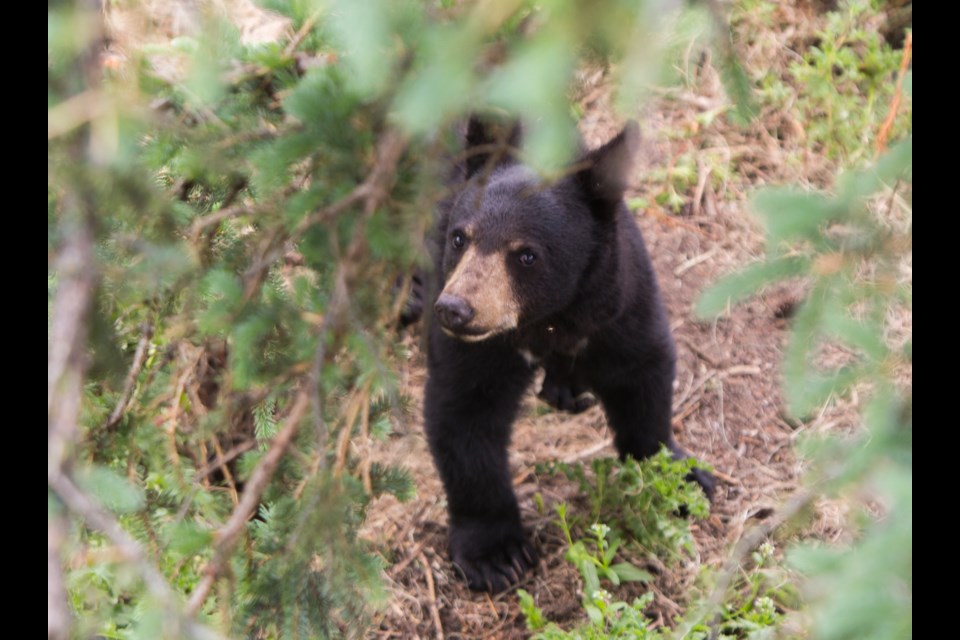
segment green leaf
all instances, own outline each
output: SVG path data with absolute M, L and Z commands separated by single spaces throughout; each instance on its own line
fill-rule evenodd
M 201 313 L 198 319 L 198 326 L 202 334 L 216 334 L 227 331 L 231 328 L 235 314 L 242 303 L 242 296 L 243 290 L 239 279 L 235 274 L 223 269 L 213 269 L 206 274 L 200 284 L 201 295 L 209 304 L 208 309 Z
M 760 215 L 768 233 L 767 244 L 772 250 L 777 248 L 781 242 L 804 238 L 815 239 L 819 237 L 821 228 L 824 223 L 843 214 L 846 207 L 821 194 L 782 188 L 763 189 L 753 198 L 753 208 Z
M 472 63 L 477 43 L 470 33 L 450 28 L 438 29 L 429 33 L 421 55 L 425 62 L 402 84 L 395 101 L 395 117 L 409 132 L 422 134 L 432 131 L 454 114 L 465 109 L 474 97 L 476 78 Z
M 352 141 L 358 137 L 358 132 L 354 127 L 344 126 L 356 112 L 359 106 L 359 100 L 347 85 L 344 75 L 338 67 L 331 66 L 310 70 L 283 102 L 284 110 L 304 124 L 310 131 L 312 135 L 302 142 L 308 149 L 311 144 L 316 147 L 318 141 L 330 142 L 339 147 L 349 147 Z M 319 149 L 322 153 L 326 149 Z
M 733 114 L 735 123 L 744 126 L 750 123 L 757 115 L 758 109 L 752 96 L 753 84 L 740 62 L 734 55 L 725 56 L 721 72 L 721 77 L 725 88 L 733 100 L 735 107 Z
M 620 545 L 619 539 L 611 543 L 603 555 L 603 562 L 605 565 L 609 565 L 616 553 Z
M 541 610 L 535 604 L 533 597 L 526 591 L 518 588 L 517 593 L 520 601 L 519 606 L 525 618 L 528 629 L 534 631 L 541 629 L 546 625 L 546 621 Z
M 584 604 L 584 608 L 592 624 L 599 627 L 603 625 L 603 615 L 599 608 L 592 604 Z
M 629 563 L 623 562 L 611 566 L 611 570 L 615 572 L 623 582 L 650 582 L 654 580 L 654 576 L 650 573 L 644 570 L 640 569 Z
M 568 40 L 559 33 L 549 33 L 519 49 L 511 60 L 492 75 L 487 88 L 487 95 L 492 103 L 514 113 L 525 114 L 529 125 L 525 133 L 525 146 L 531 165 L 544 169 L 557 168 L 567 161 L 575 147 L 576 137 L 565 106 L 567 87 L 574 59 Z
M 817 339 L 827 288 L 823 282 L 818 282 L 807 298 L 798 308 L 792 323 L 792 331 L 785 350 L 783 363 L 785 395 L 788 401 L 788 410 L 791 414 L 802 418 L 810 408 L 807 394 L 808 374 L 810 367 L 809 354 Z
M 336 0 L 331 13 L 332 24 L 345 46 L 345 61 L 352 71 L 348 76 L 352 85 L 360 92 L 366 95 L 378 95 L 384 88 L 391 75 L 393 64 L 392 55 L 388 48 L 394 42 L 390 30 L 388 19 L 391 2 L 387 0 Z
M 841 395 L 847 393 L 852 386 L 863 376 L 863 369 L 859 367 L 845 367 L 825 375 L 807 370 L 802 376 L 790 376 L 790 380 L 786 382 L 787 398 L 787 410 L 792 416 L 799 417 L 807 416 L 823 404 L 833 395 Z
M 191 521 L 181 521 L 172 523 L 163 529 L 163 537 L 170 551 L 181 556 L 192 556 L 209 547 L 213 539 L 211 532 L 203 526 Z
M 141 488 L 131 483 L 126 477 L 122 476 L 110 469 L 100 466 L 91 466 L 77 471 L 76 480 L 79 486 L 89 493 L 108 509 L 116 513 L 130 513 L 140 510 L 144 504 L 144 496 Z
M 702 319 L 714 317 L 724 311 L 727 307 L 750 295 L 766 284 L 786 278 L 804 274 L 809 270 L 810 260 L 806 257 L 782 257 L 748 266 L 742 271 L 723 277 L 700 296 L 694 312 Z
M 860 322 L 851 316 L 851 311 L 846 305 L 840 304 L 838 300 L 832 300 L 825 307 L 822 319 L 822 332 L 827 336 L 835 338 L 854 348 L 858 349 L 874 362 L 878 362 L 886 356 L 887 348 L 882 338 L 883 331 L 882 318 L 868 317 L 867 322 Z
M 261 343 L 264 337 L 276 327 L 274 319 L 265 314 L 259 314 L 250 316 L 236 323 L 233 329 L 233 349 L 230 359 L 230 368 L 233 375 L 233 383 L 237 389 L 244 389 L 253 383 L 264 365 L 263 350 Z
M 864 170 L 845 174 L 838 180 L 838 202 L 847 207 L 851 207 L 882 189 L 892 185 L 897 179 L 909 179 L 912 166 L 912 134 L 889 148 L 877 161 L 874 165 Z
M 599 578 L 596 567 L 592 558 L 583 558 L 580 563 L 580 573 L 584 580 L 584 589 L 586 594 L 591 594 L 600 588 Z

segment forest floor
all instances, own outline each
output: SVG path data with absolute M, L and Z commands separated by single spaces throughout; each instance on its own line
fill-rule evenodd
M 656 596 L 648 612 L 656 624 L 670 625 L 692 599 L 701 567 L 720 568 L 746 530 L 770 516 L 798 487 L 803 465 L 794 452 L 794 441 L 803 432 L 851 428 L 857 421 L 856 400 L 838 400 L 803 424 L 784 418 L 779 370 L 790 315 L 803 296 L 802 283 L 773 286 L 712 322 L 697 320 L 692 308 L 703 289 L 723 275 L 758 259 L 764 249 L 762 232 L 749 210 L 749 195 L 759 186 L 769 184 L 831 185 L 835 172 L 829 161 L 806 150 L 803 128 L 786 109 L 767 108 L 748 128 L 732 125 L 726 117 L 713 117 L 730 106 L 709 54 L 688 62 L 683 85 L 661 90 L 636 115 L 644 134 L 643 150 L 626 200 L 642 205 L 635 210 L 666 300 L 679 355 L 674 405 L 674 430 L 682 447 L 714 467 L 719 483 L 709 519 L 692 523 L 697 555 L 677 565 L 648 567 L 658 576 L 651 585 L 620 587 L 614 598 L 629 601 L 649 588 Z M 417 330 L 406 338 L 410 355 L 401 372 L 405 392 L 414 400 L 410 413 L 392 440 L 378 444 L 377 459 L 405 466 L 416 480 L 417 498 L 403 504 L 388 496 L 373 504 L 363 533 L 394 562 L 386 571 L 391 597 L 375 637 L 513 638 L 529 635 L 514 591 L 492 596 L 470 591 L 447 558 L 445 498 L 426 445 L 420 409 L 426 372 Z M 536 384 L 530 391 L 512 437 L 511 464 L 524 524 L 532 532 L 542 560 L 521 582 L 548 619 L 567 627 L 584 618 L 579 572 L 562 557 L 567 546 L 551 506 L 563 500 L 577 508 L 578 488 L 573 480 L 535 474 L 535 465 L 555 460 L 571 462 L 616 455 L 603 413 L 596 407 L 578 416 L 553 411 L 536 398 Z M 822 20 L 816 6 L 783 2 L 776 10 L 780 30 L 746 38 L 740 52 L 746 65 L 785 66 Z M 611 89 L 603 73 L 584 73 L 579 93 L 581 134 L 590 147 L 616 136 L 623 122 L 611 108 Z M 833 542 L 845 536 L 842 505 L 822 500 L 804 534 Z M 655 204 L 665 185 L 651 174 L 674 168 L 694 158 L 694 174 L 675 188 L 680 210 L 669 211 Z M 537 492 L 547 507 L 541 513 L 534 504 Z

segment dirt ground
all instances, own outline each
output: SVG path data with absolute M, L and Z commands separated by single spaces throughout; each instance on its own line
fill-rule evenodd
M 628 199 L 639 196 L 653 203 L 655 186 L 644 179 L 656 167 L 670 166 L 683 153 L 711 154 L 725 159 L 723 182 L 710 175 L 711 167 L 699 161 L 697 181 L 683 196 L 685 204 L 677 215 L 655 205 L 637 210 L 636 217 L 650 250 L 670 314 L 679 354 L 674 406 L 674 428 L 681 446 L 712 465 L 720 481 L 710 519 L 693 525 L 698 557 L 686 564 L 657 571 L 651 615 L 655 624 L 667 624 L 684 612 L 701 567 L 721 567 L 747 528 L 769 517 L 797 487 L 803 466 L 794 453 L 793 442 L 802 431 L 850 428 L 856 420 L 855 402 L 838 401 L 802 425 L 783 417 L 779 369 L 790 314 L 804 293 L 800 284 L 773 286 L 712 323 L 698 320 L 691 310 L 701 291 L 717 278 L 761 256 L 764 236 L 749 211 L 748 196 L 758 185 L 788 183 L 827 186 L 833 178 L 832 166 L 805 151 L 802 127 L 787 112 L 767 111 L 750 128 L 737 128 L 720 117 L 701 127 L 701 115 L 726 103 L 716 69 L 707 54 L 691 64 L 685 88 L 661 92 L 638 115 L 645 141 Z M 392 598 L 374 636 L 385 638 L 517 638 L 529 636 L 514 592 L 492 596 L 470 592 L 447 559 L 445 503 L 441 484 L 433 468 L 424 438 L 420 408 L 425 371 L 417 334 L 406 337 L 411 355 L 402 372 L 405 390 L 415 401 L 415 408 L 397 435 L 375 453 L 381 460 L 404 465 L 417 481 L 417 498 L 403 505 L 388 497 L 374 504 L 364 533 L 395 562 L 386 572 Z M 615 454 L 602 411 L 596 408 L 577 416 L 537 409 L 536 386 L 528 393 L 527 408 L 515 426 L 511 460 L 524 523 L 533 533 L 541 555 L 540 565 L 521 582 L 547 617 L 565 627 L 583 619 L 579 573 L 562 559 L 566 547 L 550 506 L 561 500 L 576 502 L 577 486 L 564 479 L 537 480 L 534 465 L 552 460 L 576 461 Z M 749 40 L 742 52 L 747 63 L 783 64 L 790 48 L 816 25 L 818 9 L 801 2 L 779 8 L 785 31 Z M 584 73 L 580 104 L 585 115 L 579 127 L 591 147 L 610 139 L 623 125 L 610 108 L 610 89 L 602 73 Z M 809 533 L 827 541 L 843 535 L 841 507 L 821 502 Z M 644 588 L 624 586 L 613 596 L 629 601 Z M 547 505 L 546 516 L 538 513 L 532 497 L 539 491 Z M 789 155 L 803 159 L 799 166 L 784 159 Z

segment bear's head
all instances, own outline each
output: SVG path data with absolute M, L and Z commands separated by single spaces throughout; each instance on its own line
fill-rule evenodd
M 633 156 L 639 140 L 637 123 L 630 121 L 618 136 L 599 148 L 583 154 L 558 180 L 545 181 L 532 169 L 518 161 L 514 153 L 519 134 L 516 128 L 501 136 L 475 118 L 468 123 L 463 181 L 442 209 L 437 237 L 442 288 L 434 306 L 438 323 L 447 334 L 472 343 L 528 326 L 564 312 L 583 298 L 583 289 L 595 283 L 589 275 L 600 269 L 616 269 L 616 224 Z

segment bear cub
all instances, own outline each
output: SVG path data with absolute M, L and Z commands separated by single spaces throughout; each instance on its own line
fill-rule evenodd
M 511 429 L 521 401 L 538 368 L 546 370 L 541 397 L 559 409 L 577 412 L 591 406 L 590 391 L 603 407 L 621 457 L 647 458 L 666 444 L 678 457 L 686 456 L 671 434 L 672 385 L 675 373 L 675 348 L 655 276 L 639 228 L 622 200 L 640 133 L 632 120 L 612 141 L 582 155 L 559 180 L 547 183 L 512 155 L 520 136 L 518 127 L 504 131 L 475 117 L 467 124 L 465 160 L 458 168 L 451 195 L 439 205 L 433 253 L 432 314 L 428 328 L 428 377 L 425 393 L 426 436 L 449 503 L 449 554 L 474 590 L 501 591 L 516 583 L 536 562 L 536 550 L 523 531 L 507 458 Z M 699 469 L 691 477 L 711 496 L 715 480 Z

